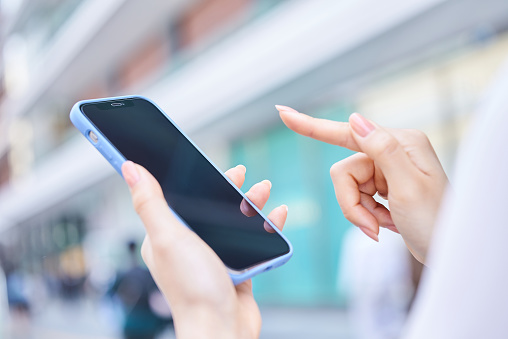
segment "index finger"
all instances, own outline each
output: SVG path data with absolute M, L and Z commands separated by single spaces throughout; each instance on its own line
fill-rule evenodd
M 348 123 L 316 118 L 298 112 L 290 107 L 277 105 L 276 107 L 279 111 L 282 120 L 288 128 L 302 135 L 331 144 L 347 148 L 353 151 L 360 151 L 360 149 L 353 137 Z

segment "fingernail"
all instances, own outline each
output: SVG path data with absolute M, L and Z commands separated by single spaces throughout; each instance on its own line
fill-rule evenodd
M 239 167 L 243 169 L 244 172 L 246 172 L 246 167 L 244 165 L 240 164 L 236 166 L 236 168 L 240 168 Z
M 288 211 L 288 206 L 286 205 L 282 205 L 285 209 L 287 214 Z
M 400 234 L 400 233 L 396 227 L 397 226 L 391 225 L 389 226 L 383 226 L 386 228 L 396 233 Z
M 132 161 L 126 161 L 122 166 L 122 171 L 124 178 L 127 183 L 129 187 L 133 187 L 140 179 L 140 176 L 138 170 L 135 165 Z
M 291 113 L 297 113 L 299 112 L 294 109 L 290 107 L 281 105 L 275 105 L 275 107 L 279 112 L 283 111 Z
M 269 186 L 270 190 L 272 187 L 272 183 L 268 180 L 264 180 L 261 182 Z
M 240 205 L 240 209 L 243 214 L 247 215 L 249 211 L 248 205 L 246 201 L 243 199 Z
M 355 133 L 362 137 L 366 137 L 371 132 L 375 129 L 375 126 L 371 124 L 368 120 L 359 114 L 358 113 L 354 113 L 350 116 L 349 121 L 351 126 Z
M 369 237 L 377 242 L 379 242 L 379 239 L 377 234 L 372 230 L 366 227 L 359 227 L 361 231 Z

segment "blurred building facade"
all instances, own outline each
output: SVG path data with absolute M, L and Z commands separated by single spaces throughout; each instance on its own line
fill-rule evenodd
M 289 216 L 285 232 L 296 248 L 294 257 L 286 266 L 256 278 L 254 287 L 260 301 L 269 304 L 298 305 L 341 305 L 344 297 L 336 287 L 341 243 L 349 224 L 340 212 L 328 174 L 331 165 L 352 153 L 345 150 L 305 139 L 287 130 L 279 120 L 273 104 L 289 105 L 317 117 L 344 120 L 355 110 L 386 126 L 416 128 L 427 132 L 448 172 L 452 170 L 455 150 L 482 93 L 508 55 L 508 3 L 504 0 L 331 1 L 213 0 L 174 0 L 170 1 L 98 0 L 0 0 L 0 234 L 0 242 L 14 262 L 28 271 L 71 280 L 70 286 L 81 286 L 88 278 L 99 290 L 111 279 L 110 270 L 124 265 L 121 249 L 128 239 L 142 239 L 143 229 L 133 210 L 125 183 L 106 162 L 71 125 L 67 114 L 75 101 L 91 98 L 131 94 L 144 94 L 158 103 L 223 170 L 240 162 L 248 167 L 245 187 L 267 178 L 273 182 L 273 193 L 266 210 L 283 203 L 289 205 Z

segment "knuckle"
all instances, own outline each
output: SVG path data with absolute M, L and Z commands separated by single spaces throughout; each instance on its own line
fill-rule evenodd
M 359 167 L 366 165 L 370 160 L 369 156 L 363 153 L 359 152 L 353 155 L 348 157 L 333 164 L 330 169 L 330 174 L 332 178 L 336 178 L 342 175 L 349 173 L 353 171 Z
M 410 129 L 409 131 L 408 129 L 408 134 L 410 137 L 413 143 L 421 145 L 423 144 L 427 144 L 430 142 L 427 135 L 423 131 L 415 129 Z
M 316 118 L 311 118 L 313 119 L 311 125 L 310 123 L 307 132 L 307 136 L 310 138 L 314 138 L 316 133 L 314 124 L 315 120 L 314 119 Z
M 343 215 L 347 220 L 352 221 L 353 219 L 353 214 L 350 208 L 347 208 L 341 207 L 342 213 Z
M 351 133 L 347 133 L 349 134 L 346 134 L 344 140 L 344 144 L 347 145 L 347 148 L 351 148 L 350 149 L 354 147 L 355 144 L 356 146 L 356 142 L 352 134 Z
M 414 132 L 413 133 L 416 139 L 417 140 L 421 142 L 425 142 L 425 143 L 429 142 L 428 136 L 423 131 L 419 130 L 414 130 Z
M 384 133 L 378 137 L 374 145 L 373 146 L 373 150 L 376 155 L 381 156 L 389 156 L 397 152 L 398 151 L 400 146 L 396 139 L 390 135 L 385 133 Z
M 330 169 L 330 175 L 333 177 L 337 176 L 340 172 L 341 173 L 344 166 L 344 160 L 337 162 L 332 165 Z

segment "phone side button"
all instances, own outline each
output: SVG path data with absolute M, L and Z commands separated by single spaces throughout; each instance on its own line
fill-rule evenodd
M 101 152 L 106 159 L 110 162 L 112 162 L 114 158 L 113 157 L 107 150 L 104 150 Z
M 113 156 L 106 151 L 101 145 L 101 144 L 94 145 L 104 158 L 105 158 L 110 162 L 114 161 L 113 160 Z
M 103 149 L 101 145 L 100 144 L 96 144 L 95 146 L 98 151 L 100 152 L 102 156 L 106 157 Z

